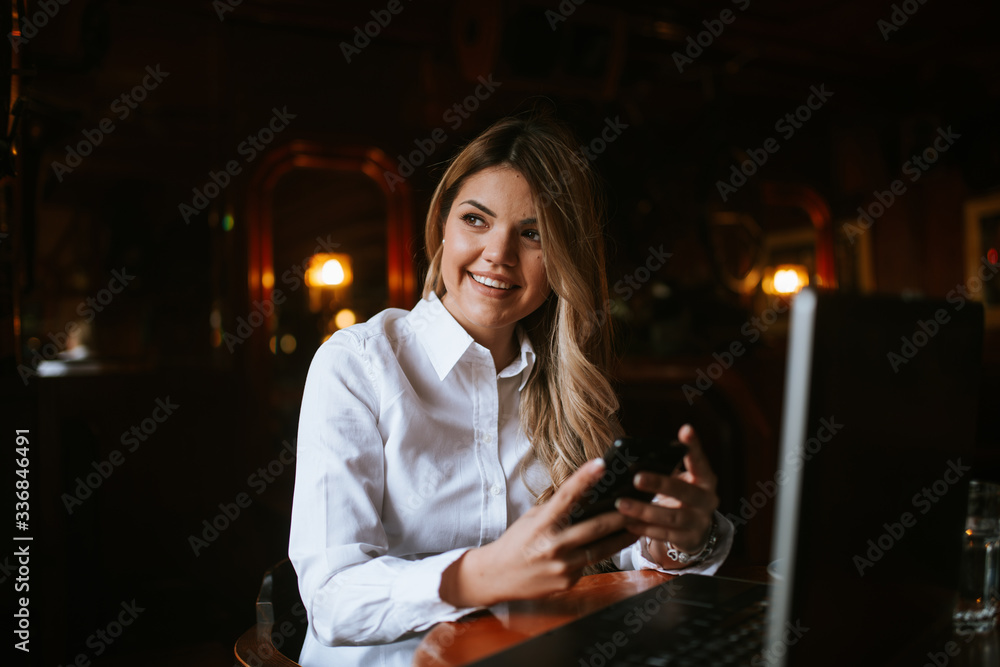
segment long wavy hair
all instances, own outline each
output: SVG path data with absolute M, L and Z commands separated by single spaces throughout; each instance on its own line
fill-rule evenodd
M 429 267 L 422 292 L 425 298 L 433 291 L 442 297 L 446 289 L 441 275 L 442 241 L 446 219 L 463 183 L 470 176 L 490 167 L 506 166 L 517 170 L 530 185 L 542 241 L 543 259 L 552 293 L 544 304 L 521 321 L 536 351 L 536 363 L 520 398 L 519 421 L 531 444 L 531 453 L 549 472 L 553 485 L 534 492 L 539 503 L 544 502 L 582 463 L 600 456 L 621 431 L 617 418 L 618 400 L 607 375 L 614 354 L 604 253 L 603 204 L 590 163 L 573 148 L 578 145 L 570 131 L 548 116 L 536 114 L 525 118 L 509 118 L 498 121 L 466 146 L 451 162 L 433 195 L 427 215 L 425 235 Z

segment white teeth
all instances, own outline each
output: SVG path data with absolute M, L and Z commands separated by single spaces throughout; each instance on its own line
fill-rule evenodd
M 469 273 L 475 281 L 491 287 L 507 290 L 512 288 L 511 284 L 491 279 L 473 274 Z

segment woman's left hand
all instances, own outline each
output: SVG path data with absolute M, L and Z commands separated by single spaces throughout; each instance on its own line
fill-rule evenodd
M 639 473 L 634 482 L 636 489 L 657 493 L 652 502 L 647 503 L 632 499 L 620 499 L 616 506 L 620 513 L 633 519 L 627 527 L 632 533 L 650 538 L 649 553 L 658 564 L 665 568 L 676 569 L 685 567 L 668 556 L 665 541 L 669 541 L 676 549 L 691 554 L 700 551 L 708 540 L 714 513 L 719 502 L 716 492 L 716 477 L 704 455 L 700 442 L 692 427 L 686 423 L 678 430 L 678 439 L 689 448 L 684 460 L 686 471 L 669 476 L 648 472 Z

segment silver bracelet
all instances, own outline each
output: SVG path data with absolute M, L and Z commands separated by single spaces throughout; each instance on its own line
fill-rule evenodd
M 713 552 L 718 539 L 717 522 L 714 513 L 709 535 L 705 544 L 698 552 L 691 554 L 686 553 L 678 549 L 668 541 L 665 541 L 668 557 L 682 565 L 693 565 L 701 562 L 707 559 Z

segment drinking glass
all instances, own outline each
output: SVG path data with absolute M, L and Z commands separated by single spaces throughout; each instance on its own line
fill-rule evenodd
M 968 505 L 960 570 L 958 597 L 953 616 L 956 631 L 987 632 L 993 627 L 998 607 L 998 570 L 1000 566 L 1000 484 L 972 479 L 969 488 Z

